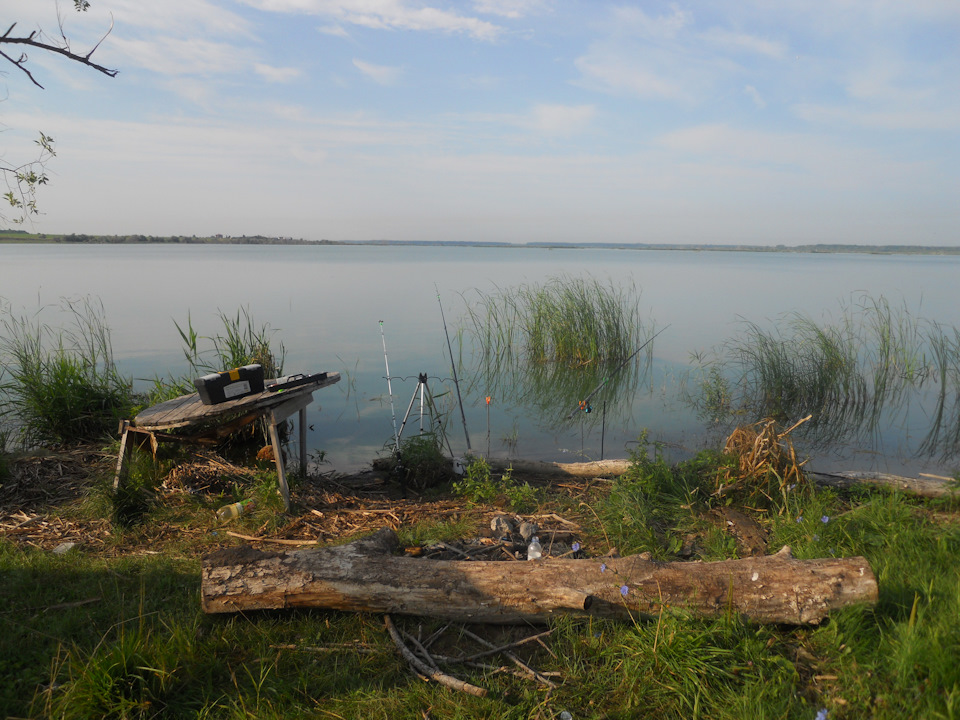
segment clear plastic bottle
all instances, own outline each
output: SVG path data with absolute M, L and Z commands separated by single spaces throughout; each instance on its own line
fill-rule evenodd
M 218 520 L 223 521 L 230 520 L 235 518 L 250 510 L 255 504 L 255 500 L 250 499 L 233 503 L 224 506 L 219 509 L 216 514 Z
M 541 558 L 542 554 L 542 547 L 537 536 L 533 536 L 527 549 L 527 560 L 533 560 Z

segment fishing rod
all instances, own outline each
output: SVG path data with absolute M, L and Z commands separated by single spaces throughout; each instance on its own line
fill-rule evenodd
M 394 407 L 390 373 L 383 325 L 383 320 L 380 320 L 379 323 L 383 347 L 386 369 L 386 377 L 388 388 L 388 393 L 390 401 L 393 427 L 395 435 L 395 444 L 397 452 L 399 452 L 399 434 L 397 428 L 395 408 Z
M 441 300 L 439 290 L 435 283 L 435 288 L 437 291 L 437 297 L 440 308 L 441 316 L 451 361 L 451 367 L 457 395 L 466 441 L 467 449 L 469 453 L 472 449 L 464 412 L 462 399 L 457 375 L 456 366 L 452 353 L 452 347 L 445 319 Z
M 593 391 L 588 394 L 586 398 L 579 403 L 577 409 L 571 412 L 567 417 L 568 420 L 573 418 L 578 410 L 583 410 L 590 413 L 590 407 L 589 402 L 592 398 L 598 392 L 634 358 L 638 354 L 660 334 L 671 326 L 668 325 L 658 331 L 640 346 L 596 387 Z

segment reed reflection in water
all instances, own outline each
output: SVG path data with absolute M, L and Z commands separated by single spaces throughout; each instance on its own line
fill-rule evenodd
M 742 331 L 707 355 L 695 357 L 697 368 L 688 385 L 687 401 L 699 410 L 703 418 L 719 424 L 773 418 L 789 424 L 811 414 L 811 420 L 798 429 L 797 435 L 813 448 L 864 441 L 887 427 L 918 427 L 918 414 L 925 416 L 923 440 L 913 449 L 916 456 L 946 459 L 960 455 L 960 331 L 911 314 L 905 306 L 892 306 L 886 298 L 862 295 L 842 305 L 834 321 L 821 323 L 804 314 L 793 312 L 778 317 L 770 328 L 748 320 L 742 320 Z

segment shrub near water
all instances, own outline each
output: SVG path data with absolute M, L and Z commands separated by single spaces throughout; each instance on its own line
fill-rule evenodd
M 114 363 L 109 329 L 104 319 L 102 305 L 88 299 L 80 301 L 63 300 L 59 310 L 67 314 L 70 324 L 64 328 L 55 328 L 40 322 L 39 317 L 16 317 L 9 308 L 4 309 L 0 323 L 0 366 L 5 372 L 5 379 L 0 386 L 0 403 L 16 428 L 21 443 L 28 446 L 44 443 L 62 443 L 98 439 L 115 431 L 119 418 L 129 414 L 132 405 L 130 380 L 122 377 Z

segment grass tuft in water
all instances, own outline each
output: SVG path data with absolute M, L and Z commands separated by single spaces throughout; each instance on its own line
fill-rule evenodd
M 836 320 L 820 322 L 795 312 L 779 317 L 770 326 L 744 320 L 742 333 L 723 344 L 713 355 L 695 355 L 698 378 L 691 380 L 687 400 L 705 417 L 717 422 L 734 415 L 757 420 L 769 417 L 786 424 L 811 414 L 811 420 L 798 434 L 810 440 L 831 442 L 875 432 L 879 427 L 896 422 L 913 401 L 929 402 L 933 409 L 920 453 L 946 456 L 960 452 L 960 331 L 914 316 L 904 307 L 893 307 L 886 299 L 863 296 L 841 307 Z
M 216 334 L 205 336 L 198 333 L 189 314 L 185 328 L 175 322 L 183 347 L 183 352 L 189 368 L 187 374 L 181 377 L 156 378 L 150 394 L 150 403 L 156 403 L 184 394 L 195 392 L 194 379 L 204 375 L 252 364 L 260 364 L 263 368 L 265 378 L 276 378 L 282 376 L 285 356 L 285 349 L 282 343 L 275 342 L 273 338 L 275 331 L 267 324 L 257 325 L 249 308 L 243 307 L 232 316 L 221 310 L 217 315 L 223 329 Z
M 120 418 L 128 416 L 133 405 L 131 381 L 120 374 L 114 362 L 109 328 L 105 322 L 102 304 L 88 298 L 80 300 L 63 300 L 57 309 L 68 317 L 65 327 L 54 327 L 41 321 L 39 313 L 32 317 L 14 315 L 10 308 L 4 308 L 0 315 L 0 414 L 6 422 L 4 430 L 5 440 L 12 440 L 25 447 L 99 440 L 115 432 Z
M 568 416 L 588 394 L 600 387 L 592 402 L 598 407 L 607 403 L 614 414 L 647 375 L 652 359 L 652 343 L 632 361 L 627 362 L 651 334 L 641 318 L 638 294 L 635 288 L 606 284 L 592 278 L 563 277 L 552 278 L 541 285 L 524 285 L 487 294 L 476 290 L 476 300 L 468 305 L 468 320 L 459 337 L 472 344 L 478 363 L 470 385 L 485 395 L 502 398 L 530 407 L 552 424 L 570 423 Z

